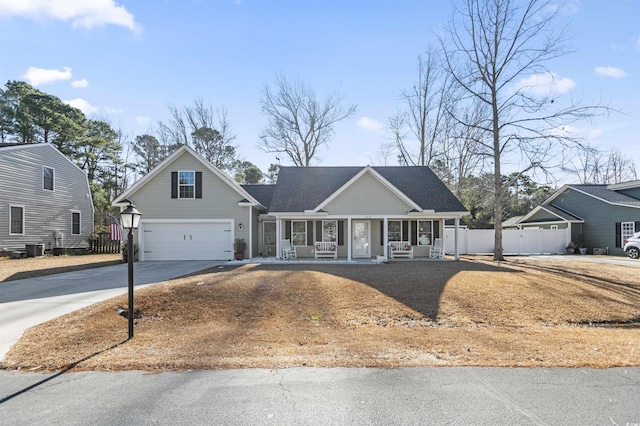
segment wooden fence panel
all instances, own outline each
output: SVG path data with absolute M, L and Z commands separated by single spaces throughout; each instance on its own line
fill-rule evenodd
M 92 253 L 105 254 L 119 253 L 120 249 L 121 241 L 112 241 L 110 238 L 110 233 L 106 233 L 102 233 L 96 234 L 95 238 L 90 241 L 91 249 Z

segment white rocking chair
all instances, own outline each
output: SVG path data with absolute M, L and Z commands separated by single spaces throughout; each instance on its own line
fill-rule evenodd
M 289 239 L 285 239 L 287 240 L 281 240 L 281 244 L 282 258 L 285 259 L 296 259 L 297 257 L 297 253 L 295 247 L 291 245 L 291 243 Z
M 433 244 L 430 248 L 429 253 L 429 258 L 443 258 L 444 256 L 443 238 L 436 238 Z

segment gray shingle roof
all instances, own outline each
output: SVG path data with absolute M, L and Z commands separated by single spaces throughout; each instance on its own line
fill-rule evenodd
M 640 206 L 640 200 L 628 196 L 607 188 L 607 185 L 569 185 L 569 187 L 573 188 L 609 202 L 619 204 L 625 204 L 635 206 Z
M 563 219 L 567 221 L 582 221 L 582 219 L 552 204 L 553 205 L 545 205 L 544 208 L 558 216 Z
M 269 210 L 273 212 L 302 212 L 315 208 L 361 171 L 364 167 L 281 167 Z M 438 212 L 461 212 L 466 210 L 460 202 L 428 167 L 374 167 L 373 169 L 412 200 L 425 210 L 434 210 Z
M 269 210 L 270 204 L 272 199 L 275 186 L 274 184 L 247 184 L 240 186 L 248 192 L 248 193 Z

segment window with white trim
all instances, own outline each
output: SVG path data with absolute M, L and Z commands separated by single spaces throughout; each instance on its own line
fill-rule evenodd
M 183 199 L 195 199 L 195 171 L 178 171 L 178 198 Z
M 633 222 L 622 222 L 621 225 L 621 231 L 622 245 L 628 239 L 632 237 L 635 232 L 635 223 Z
M 322 220 L 322 242 L 337 242 L 337 220 Z
M 431 245 L 432 241 L 432 237 L 433 221 L 418 221 L 418 228 L 417 233 L 418 245 L 421 246 Z
M 72 211 L 71 214 L 71 234 L 74 235 L 80 235 L 81 231 L 81 213 L 78 211 Z
M 307 246 L 307 221 L 301 220 L 303 221 L 297 220 L 292 220 L 291 225 L 291 229 L 292 245 L 297 246 Z
M 10 235 L 20 235 L 24 234 L 24 207 L 20 206 L 10 206 L 10 219 L 9 217 L 10 225 Z
M 50 167 L 44 166 L 43 167 L 43 190 L 53 191 L 54 189 L 54 169 Z
M 388 222 L 388 241 L 403 241 L 402 236 L 403 238 L 402 231 L 402 221 L 399 221 L 391 220 L 389 221 Z

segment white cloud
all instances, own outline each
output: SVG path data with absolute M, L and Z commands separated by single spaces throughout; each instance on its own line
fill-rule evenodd
M 109 114 L 121 114 L 125 111 L 124 110 L 120 108 L 120 109 L 115 108 L 105 107 L 105 112 L 107 112 Z
M 125 27 L 133 31 L 139 31 L 139 27 L 131 13 L 126 10 L 124 6 L 119 6 L 112 0 L 0 0 L 0 15 L 5 17 L 16 16 L 36 20 L 44 20 L 51 19 L 65 21 L 71 21 L 73 29 L 79 27 L 89 29 L 109 25 L 116 25 Z
M 34 67 L 29 67 L 26 72 L 21 77 L 27 80 L 28 83 L 35 87 L 41 84 L 46 84 L 58 81 L 71 79 L 72 75 L 72 69 L 68 67 L 64 67 L 63 70 L 49 69 L 50 70 Z
M 149 117 L 141 116 L 136 116 L 135 119 L 138 124 L 147 124 L 151 122 L 151 120 Z
M 517 84 L 516 91 L 519 90 L 537 96 L 547 96 L 561 94 L 565 93 L 571 90 L 576 84 L 571 78 L 561 78 L 555 73 L 544 73 L 542 74 L 536 74 L 521 80 Z
M 80 109 L 85 115 L 89 115 L 95 113 L 99 111 L 99 108 L 93 106 L 87 101 L 81 98 L 77 98 L 72 100 L 64 100 L 64 102 L 73 107 Z
M 625 71 L 619 68 L 609 66 L 607 67 L 596 67 L 595 70 L 596 74 L 602 76 L 616 78 L 620 78 L 627 77 L 628 75 Z
M 587 140 L 595 140 L 600 138 L 604 133 L 605 132 L 601 129 L 593 129 L 588 132 Z
M 81 80 L 76 80 L 71 82 L 72 87 L 77 88 L 85 88 L 89 86 L 89 83 L 87 79 L 79 79 Z
M 551 129 L 550 134 L 554 136 L 563 137 L 577 137 L 579 136 L 581 132 L 578 128 L 570 125 L 565 125 L 567 126 L 558 127 Z
M 361 117 L 357 122 L 357 126 L 360 127 L 364 128 L 366 130 L 372 131 L 379 130 L 383 128 L 383 124 L 376 120 L 368 117 Z

